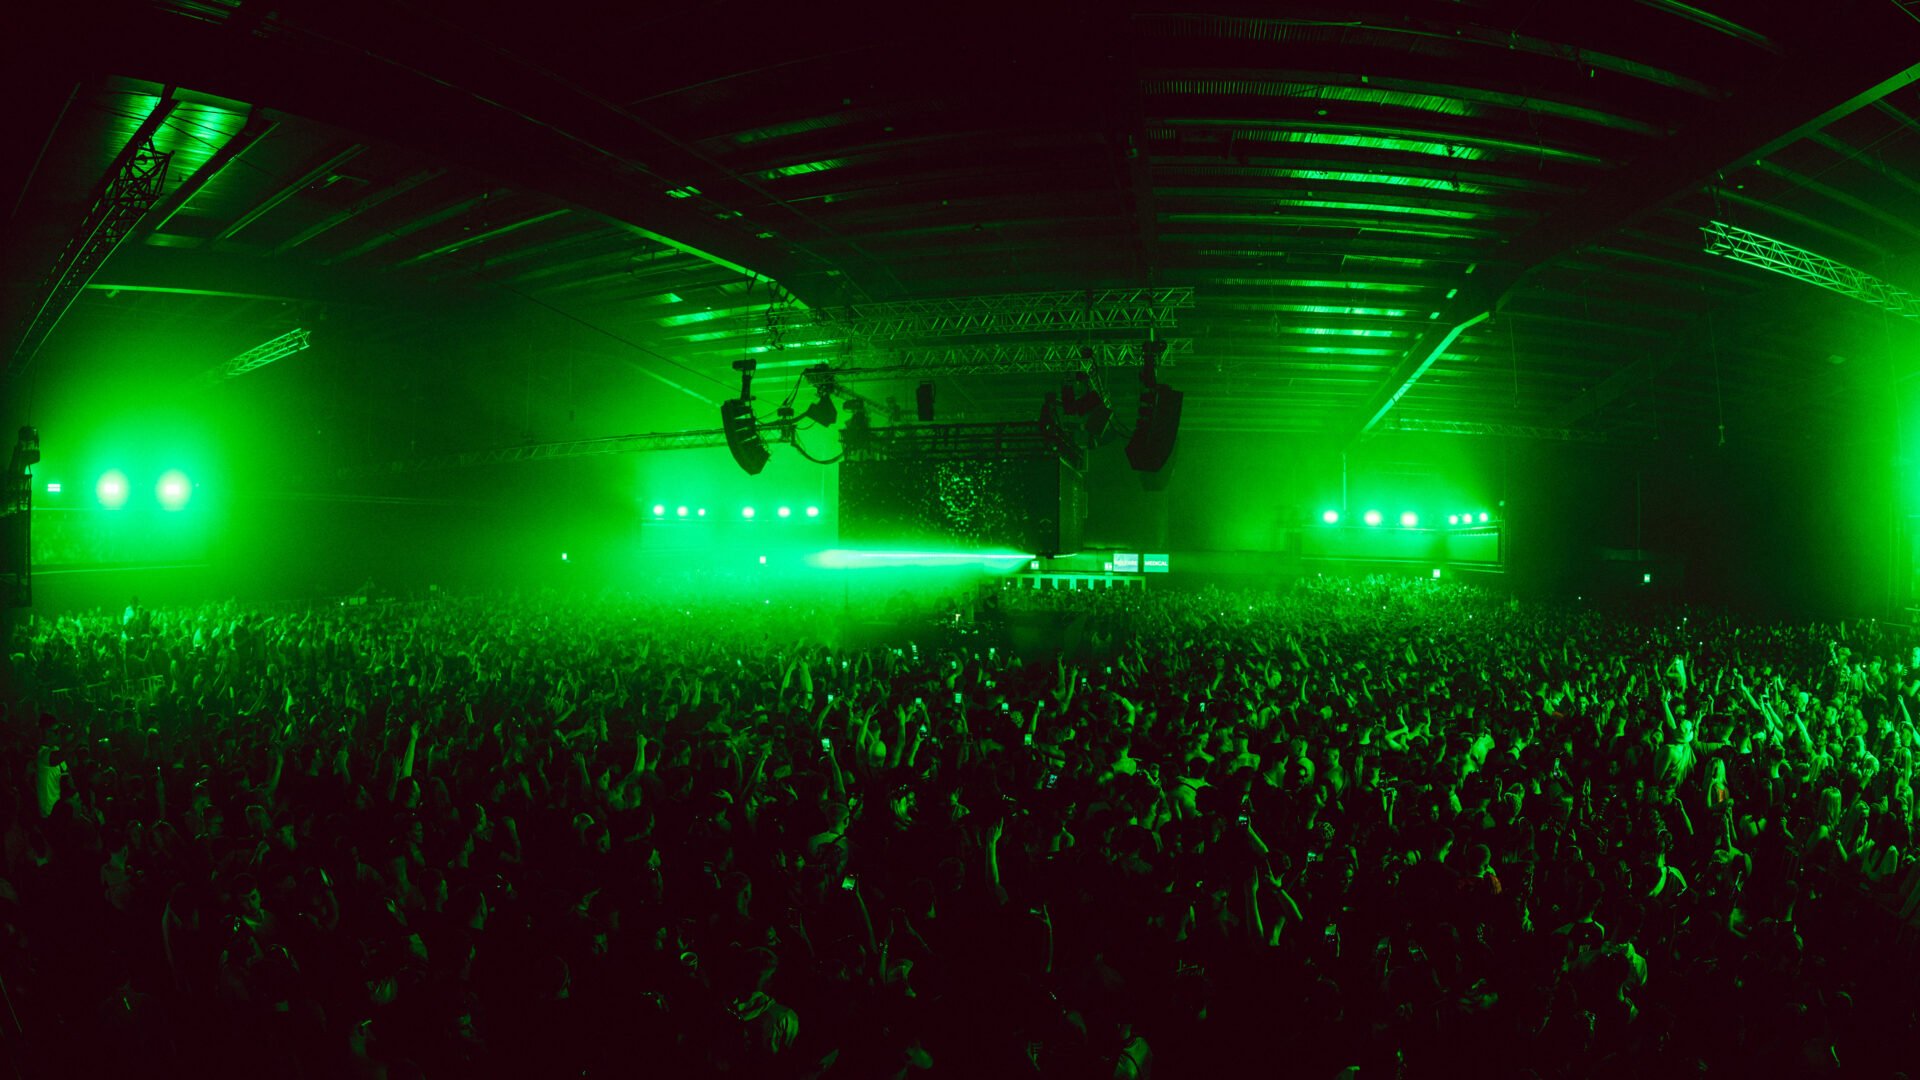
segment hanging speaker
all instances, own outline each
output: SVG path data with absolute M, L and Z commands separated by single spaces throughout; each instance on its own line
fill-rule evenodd
M 934 418 L 934 388 L 932 382 L 923 382 L 916 388 L 916 402 L 918 419 L 922 422 L 931 422 Z
M 722 403 L 720 412 L 723 432 L 730 452 L 738 465 L 749 475 L 759 475 L 771 456 L 759 434 L 754 416 L 748 404 L 743 399 L 731 399 Z
M 1138 421 L 1126 447 L 1126 455 L 1132 468 L 1141 472 L 1158 472 L 1165 467 L 1173 453 L 1182 409 L 1183 393 L 1158 383 L 1143 388 L 1140 400 Z

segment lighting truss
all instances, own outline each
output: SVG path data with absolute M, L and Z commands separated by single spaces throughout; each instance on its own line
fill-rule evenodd
M 237 355 L 220 368 L 205 377 L 206 382 L 215 383 L 238 377 L 292 355 L 309 347 L 310 332 L 304 329 L 297 328 Z
M 1596 430 L 1490 422 L 1429 420 L 1401 417 L 1387 423 L 1384 429 L 1398 432 L 1519 438 L 1548 441 L 1603 443 L 1607 441 L 1605 433 Z
M 717 428 L 709 430 L 631 434 L 589 439 L 512 446 L 394 461 L 378 467 L 375 471 L 397 473 L 445 470 L 499 464 L 598 456 L 627 453 L 725 447 L 727 443 L 724 431 Z M 762 431 L 777 430 L 777 426 L 763 426 Z
M 984 334 L 1053 333 L 1171 328 L 1177 321 L 1177 311 L 1194 306 L 1192 287 L 1005 294 L 955 298 L 940 298 L 851 305 L 841 308 L 790 309 L 753 317 L 751 321 L 775 332 L 804 328 L 830 330 L 852 340 L 869 342 L 940 338 Z
M 1118 340 L 1089 343 L 1053 342 L 987 343 L 886 350 L 872 355 L 873 362 L 833 368 L 834 377 L 844 379 L 879 378 L 906 375 L 930 376 L 984 374 L 1074 373 L 1098 367 L 1137 367 L 1144 361 L 1144 340 Z M 1174 355 L 1192 351 L 1193 338 L 1161 339 L 1164 350 L 1157 362 L 1167 364 Z
M 39 306 L 12 355 L 16 365 L 30 361 L 79 293 L 163 194 L 171 153 L 156 152 L 151 133 L 175 105 L 169 98 L 159 104 L 116 160 L 106 184 L 89 208 L 80 225 L 41 284 Z
M 1822 287 L 1908 319 L 1920 320 L 1920 297 L 1856 269 L 1826 257 L 1763 235 L 1716 221 L 1711 221 L 1702 227 L 1707 252 Z

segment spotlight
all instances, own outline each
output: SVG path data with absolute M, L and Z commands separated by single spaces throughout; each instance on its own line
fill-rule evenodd
M 163 508 L 170 511 L 181 510 L 191 498 L 191 485 L 186 475 L 178 470 L 170 470 L 163 474 L 156 486 L 156 494 Z
M 824 427 L 832 427 L 838 421 L 838 410 L 828 396 L 826 389 L 822 388 L 819 399 L 801 414 L 804 418 Z
M 764 555 L 760 555 L 758 559 L 759 564 L 764 565 L 767 563 L 767 557 Z
M 666 511 L 664 505 L 656 504 L 653 508 L 653 516 L 660 517 L 664 516 Z
M 755 510 L 753 507 L 749 506 L 743 509 L 742 516 L 747 519 L 751 519 L 755 517 Z
M 1451 525 L 1456 525 L 1460 524 L 1460 516 L 1457 514 L 1449 515 L 1448 522 Z
M 52 494 L 58 494 L 62 492 L 62 484 L 59 482 L 49 482 L 46 486 L 47 493 Z
M 1487 523 L 1489 520 L 1489 514 L 1483 511 L 1479 514 L 1478 519 L 1480 523 Z
M 1442 572 L 1440 568 L 1434 568 L 1432 571 L 1432 577 L 1435 579 L 1440 579 L 1442 575 Z
M 810 518 L 817 518 L 820 514 L 820 509 L 816 506 L 808 506 L 806 509 L 806 515 Z
M 1651 584 L 1652 576 L 1650 572 L 1646 573 L 1643 573 L 1642 584 Z
M 683 518 L 687 517 L 689 512 L 689 508 L 683 505 L 676 508 L 676 516 Z
M 1382 520 L 1382 514 L 1377 510 L 1370 509 L 1365 512 L 1363 519 L 1368 526 L 1378 526 Z
M 790 507 L 782 506 L 777 509 L 777 517 L 786 518 L 791 515 Z
M 1418 525 L 1418 518 L 1417 514 L 1411 511 L 1401 513 L 1400 520 L 1401 526 L 1410 528 Z
M 1340 519 L 1340 515 L 1338 511 L 1329 509 L 1323 512 L 1321 516 L 1323 522 L 1330 525 L 1337 524 Z
M 697 510 L 697 516 L 701 517 L 705 517 L 707 513 L 706 508 L 702 507 Z
M 96 486 L 96 493 L 101 505 L 110 508 L 119 508 L 125 504 L 128 492 L 127 480 L 124 474 L 118 470 L 111 470 L 101 476 Z
M 569 556 L 567 552 L 562 552 L 560 555 L 560 560 L 563 562 L 569 562 Z

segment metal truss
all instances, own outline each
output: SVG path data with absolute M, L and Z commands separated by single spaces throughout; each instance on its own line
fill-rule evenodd
M 108 180 L 41 285 L 39 306 L 11 357 L 17 365 L 30 361 L 87 283 L 162 196 L 172 153 L 156 152 L 151 135 L 175 105 L 169 97 L 158 104 L 114 162 Z
M 1707 252 L 1822 287 L 1908 319 L 1920 320 L 1920 297 L 1856 269 L 1826 257 L 1762 235 L 1717 221 L 1711 221 L 1702 227 Z
M 306 329 L 297 328 L 236 356 L 220 368 L 205 376 L 205 381 L 215 383 L 241 376 L 308 348 L 310 333 Z
M 776 335 L 803 328 L 831 330 L 853 340 L 869 342 L 940 338 L 985 334 L 1052 333 L 1160 329 L 1176 326 L 1178 310 L 1194 306 L 1192 287 L 1150 289 L 1117 289 L 942 298 L 850 305 L 843 308 L 777 309 L 749 319 Z
M 843 380 L 912 376 L 995 374 L 1070 373 L 1101 367 L 1136 367 L 1143 362 L 1146 342 L 1137 340 L 1084 343 L 1056 342 L 988 343 L 877 351 L 870 362 L 832 368 L 834 377 Z M 1168 366 L 1176 355 L 1192 351 L 1193 338 L 1173 338 L 1160 341 L 1165 348 L 1157 362 Z
M 1384 429 L 1398 432 L 1503 437 L 1549 441 L 1603 443 L 1608 441 L 1606 434 L 1595 430 L 1490 422 L 1426 420 L 1402 417 L 1385 424 Z
M 370 471 L 393 473 L 436 471 L 499 464 L 553 460 L 627 453 L 724 447 L 728 443 L 723 429 L 632 434 L 580 440 L 522 445 L 392 461 Z
M 1084 454 L 1073 442 L 1070 436 L 1057 426 L 1035 421 L 1008 423 L 913 424 L 868 429 L 863 432 L 843 431 L 842 438 L 847 463 L 863 463 L 894 460 L 940 460 L 1057 458 L 1074 469 L 1084 469 Z

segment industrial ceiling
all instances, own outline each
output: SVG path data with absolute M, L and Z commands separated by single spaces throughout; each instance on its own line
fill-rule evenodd
M 753 357 L 765 378 L 823 363 L 861 380 L 934 378 L 944 417 L 1024 418 L 1076 368 L 1124 390 L 1145 325 L 1168 346 L 1161 377 L 1187 391 L 1186 428 L 1354 440 L 1387 430 L 1633 445 L 1660 438 L 1735 443 L 1829 436 L 1910 372 L 1920 270 L 1920 12 L 1894 0 L 1689 5 L 1673 0 L 1028 5 L 850 7 L 713 3 L 616 10 L 443 2 L 167 0 L 33 12 L 14 113 L 21 170 L 6 259 L 8 369 L 17 383 L 79 327 L 205 327 L 250 343 L 329 316 L 371 340 L 416 346 L 437 410 L 502 391 L 424 343 L 452 313 L 531 305 L 592 333 L 603 347 L 532 361 L 705 411 L 738 390 L 734 362 Z M 47 277 L 136 147 L 170 156 L 156 196 L 64 305 Z M 587 439 L 649 428 L 638 399 L 563 434 Z M 1757 245 L 1819 266 L 1797 274 L 1727 255 Z M 501 437 L 459 425 L 434 451 L 485 450 Z

